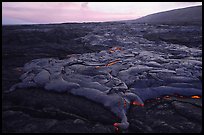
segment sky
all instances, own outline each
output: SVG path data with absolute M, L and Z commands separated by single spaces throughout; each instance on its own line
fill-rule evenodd
M 9 24 L 41 24 L 56 23 L 77 22 L 81 23 L 82 22 L 99 22 L 112 21 L 127 20 L 136 19 L 146 15 L 163 11 L 166 11 L 174 9 L 183 8 L 193 6 L 202 5 L 202 2 L 2 2 L 2 25 Z

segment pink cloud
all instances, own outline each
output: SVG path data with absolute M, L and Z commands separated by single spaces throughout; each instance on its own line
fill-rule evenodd
M 125 19 L 136 18 L 136 16 L 132 14 L 126 14 L 106 13 L 91 10 L 88 6 L 88 3 L 68 3 L 62 2 L 64 3 L 34 3 L 30 5 L 30 3 L 22 3 L 19 5 L 14 5 L 13 3 L 9 5 L 9 2 L 8 4 L 3 6 L 3 16 L 6 16 L 12 18 L 19 19 L 31 22 L 43 23 L 66 22 L 75 21 L 73 22 L 93 21 L 107 21 Z
M 7 18 L 11 18 L 19 20 L 22 20 L 26 22 L 41 23 L 51 23 L 72 22 L 76 22 L 105 21 L 113 21 L 120 20 L 135 19 L 142 16 L 142 14 L 147 13 L 147 10 L 151 11 L 154 8 L 149 8 L 145 6 L 148 5 L 151 7 L 151 3 L 136 3 L 138 2 L 130 3 L 99 3 L 77 2 L 3 2 L 2 5 L 2 14 L 3 18 L 1 19 Z M 152 3 L 153 7 L 156 7 L 156 3 Z M 161 7 L 158 3 L 157 7 Z M 165 4 L 168 5 L 170 4 Z

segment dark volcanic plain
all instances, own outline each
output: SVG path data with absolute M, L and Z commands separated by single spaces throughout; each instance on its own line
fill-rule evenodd
M 179 133 L 196 133 L 202 131 L 202 98 L 198 99 L 174 96 L 167 98 L 162 97 L 155 99 L 146 101 L 144 107 L 138 106 L 131 106 L 127 114 L 130 125 L 128 129 L 116 131 L 112 123 L 121 122 L 117 116 L 101 105 L 88 100 L 82 97 L 48 91 L 38 88 L 21 89 L 10 93 L 4 93 L 14 84 L 19 82 L 19 78 L 22 73 L 22 66 L 31 60 L 39 58 L 55 58 L 64 59 L 75 54 L 95 53 L 115 47 L 119 47 L 129 49 L 130 54 L 127 55 L 129 62 L 136 61 L 141 65 L 153 67 L 154 72 L 150 71 L 138 74 L 140 80 L 135 80 L 133 84 L 129 85 L 139 88 L 148 88 L 158 86 L 162 81 L 162 85 L 174 87 L 189 87 L 202 89 L 202 25 L 166 24 L 151 24 L 131 22 L 108 22 L 104 23 L 59 24 L 39 25 L 2 26 L 2 72 L 3 96 L 2 125 L 3 123 L 2 131 L 6 133 L 11 132 L 19 133 L 20 132 L 33 132 L 37 133 L 42 132 L 46 132 L 50 133 L 59 132 L 67 133 L 74 132 L 83 132 L 90 133 L 101 132 L 105 133 L 122 132 L 136 132 L 154 133 L 152 132 L 170 133 L 174 132 Z M 176 83 L 164 78 L 165 76 L 170 77 L 175 75 L 180 76 L 194 78 L 194 82 L 189 81 Z M 151 55 L 157 57 L 149 62 Z

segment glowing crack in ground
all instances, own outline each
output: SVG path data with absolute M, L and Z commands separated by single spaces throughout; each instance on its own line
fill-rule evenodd
M 10 92 L 18 88 L 40 87 L 50 91 L 54 91 L 63 93 L 67 92 L 76 95 L 84 97 L 95 102 L 100 103 L 107 108 L 108 108 L 121 119 L 121 123 L 114 123 L 114 127 L 119 127 L 123 129 L 127 129 L 129 125 L 126 114 L 131 104 L 134 105 L 144 106 L 144 102 L 146 100 L 163 96 L 169 99 L 169 95 L 177 94 L 187 96 L 192 96 L 192 98 L 199 98 L 202 94 L 201 88 L 189 87 L 181 87 L 187 84 L 200 82 L 197 78 L 193 77 L 181 76 L 178 74 L 182 73 L 171 69 L 164 69 L 165 65 L 172 61 L 168 61 L 160 55 L 154 54 L 147 51 L 142 51 L 140 52 L 136 49 L 126 49 L 119 47 L 115 47 L 105 51 L 101 51 L 98 53 L 89 53 L 78 55 L 70 55 L 69 58 L 61 60 L 52 58 L 45 58 L 32 60 L 24 65 L 24 74 L 20 75 L 21 82 L 12 86 L 9 91 Z M 177 83 L 180 82 L 180 87 L 173 87 Z

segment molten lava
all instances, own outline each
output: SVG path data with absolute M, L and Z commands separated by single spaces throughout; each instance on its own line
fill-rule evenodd
M 170 99 L 170 96 L 164 96 L 164 99 Z
M 118 123 L 115 123 L 113 124 L 115 128 L 116 127 L 118 126 Z
M 202 97 L 198 96 L 191 96 L 191 98 L 193 98 L 198 99 Z
M 115 132 L 118 133 L 119 132 L 118 123 L 114 123 L 113 125 L 115 129 Z
M 111 66 L 115 64 L 121 60 L 119 59 L 117 59 L 105 65 L 106 66 Z
M 118 47 L 115 47 L 110 49 L 109 50 L 110 53 L 114 53 L 115 51 L 120 50 L 121 52 L 122 48 Z
M 135 101 L 131 104 L 139 106 L 144 106 L 144 104 L 142 104 L 136 101 Z
M 97 69 L 98 69 L 101 67 L 99 66 L 94 67 Z

